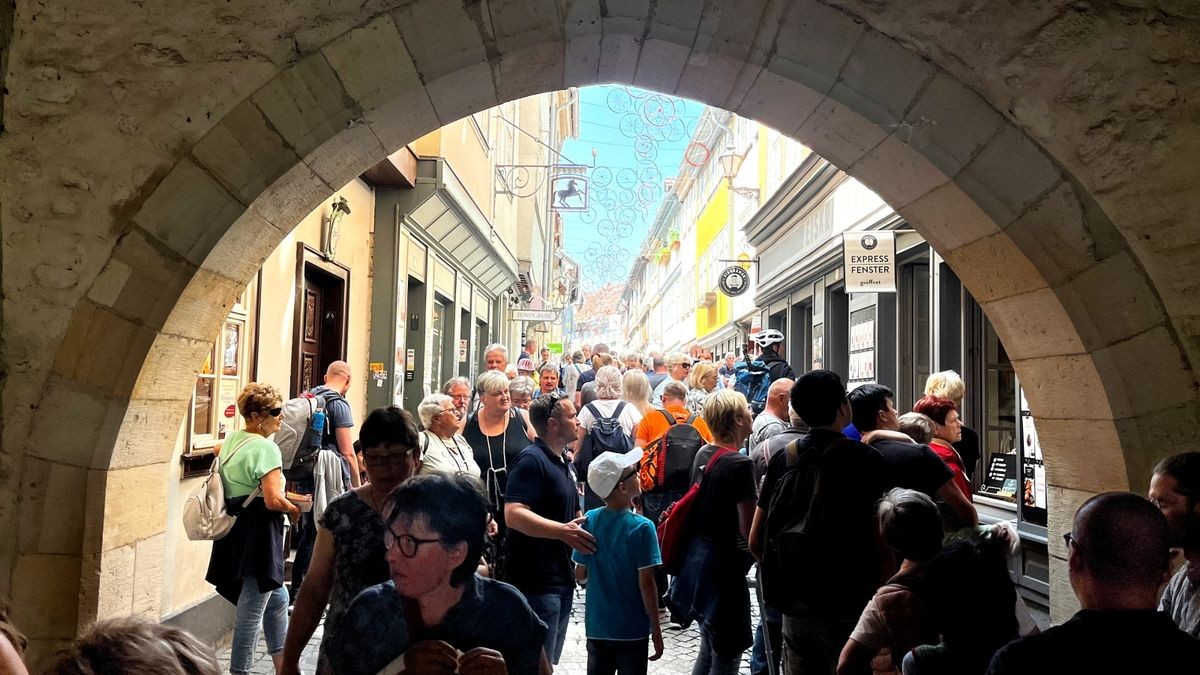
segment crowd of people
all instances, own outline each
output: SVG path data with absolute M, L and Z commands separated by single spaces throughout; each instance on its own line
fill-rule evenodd
M 319 458 L 297 475 L 273 440 L 289 404 L 270 384 L 250 383 L 237 400 L 243 428 L 224 439 L 218 472 L 235 524 L 214 546 L 206 579 L 237 609 L 228 672 L 248 673 L 262 635 L 277 673 L 297 675 L 302 653 L 323 619 L 317 672 L 349 675 L 551 673 L 562 655 L 577 585 L 585 586 L 588 674 L 646 673 L 664 653 L 663 623 L 697 624 L 700 638 L 693 675 L 736 673 L 748 650 L 753 674 L 902 673 L 907 675 L 1159 672 L 1200 661 L 1200 452 L 1173 455 L 1155 466 L 1147 499 L 1131 493 L 1104 493 L 1081 505 L 1064 540 L 1071 586 L 1082 608 L 1069 622 L 1040 632 L 1013 586 L 1007 560 L 1018 541 L 1011 525 L 980 525 L 969 482 L 979 455 L 978 437 L 960 418 L 964 384 L 954 372 L 935 373 L 913 411 L 900 415 L 890 389 L 874 383 L 847 390 L 837 373 L 820 369 L 797 375 L 782 357 L 782 334 L 756 332 L 754 354 L 743 359 L 702 354 L 614 354 L 604 345 L 587 346 L 559 362 L 529 341 L 512 369 L 505 346 L 490 345 L 476 381 L 454 377 L 408 412 L 393 406 L 372 410 L 352 440 L 348 364 L 335 361 L 318 390 L 326 416 Z M 213 651 L 181 630 L 140 618 L 101 621 L 47 662 L 45 673 L 220 673 Z M 23 673 L 24 639 L 0 604 L 0 672 Z M 285 520 L 295 529 L 298 549 L 289 589 L 284 578 Z M 1172 575 L 1171 549 L 1182 549 L 1184 564 Z M 752 625 L 752 602 L 760 603 L 759 626 Z

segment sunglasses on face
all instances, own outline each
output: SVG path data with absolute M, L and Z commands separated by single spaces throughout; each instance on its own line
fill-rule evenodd
M 266 410 L 262 410 L 256 411 L 261 415 L 272 417 L 278 417 L 282 415 L 283 409 L 282 407 L 276 407 Z
M 618 485 L 638 474 L 640 470 L 640 462 L 632 466 L 627 469 L 619 478 Z

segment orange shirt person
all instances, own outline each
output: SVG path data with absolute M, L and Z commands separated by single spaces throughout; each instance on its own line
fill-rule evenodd
M 644 449 L 663 436 L 671 426 L 663 414 L 657 410 L 664 410 L 673 416 L 676 422 L 680 424 L 686 423 L 691 414 L 685 404 L 687 393 L 686 387 L 680 382 L 669 382 L 664 389 L 662 397 L 663 401 L 663 408 L 647 412 L 635 430 L 635 446 Z M 706 422 L 700 416 L 693 419 L 693 425 L 707 444 L 712 442 L 712 434 Z

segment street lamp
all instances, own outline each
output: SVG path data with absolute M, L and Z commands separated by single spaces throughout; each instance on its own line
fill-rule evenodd
M 730 190 L 739 196 L 757 201 L 760 193 L 759 188 L 740 187 L 734 186 L 733 181 L 745 159 L 744 155 L 737 153 L 731 142 L 727 144 L 723 152 L 718 158 L 724 175 L 728 182 Z

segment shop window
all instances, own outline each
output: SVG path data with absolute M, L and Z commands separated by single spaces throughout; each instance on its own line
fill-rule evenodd
M 984 428 L 981 432 L 983 449 L 981 480 L 978 489 L 980 494 L 1015 504 L 1019 487 L 1018 476 L 1018 458 L 1016 448 L 1018 435 L 1017 412 L 1018 408 L 1016 375 L 1006 352 L 990 324 L 986 322 L 984 340 L 986 390 L 984 396 Z
M 444 343 L 446 334 L 445 323 L 448 317 L 446 305 L 442 302 L 435 299 L 431 322 L 431 357 L 430 386 L 434 389 L 440 386 L 443 370 Z
M 235 304 L 196 376 L 189 414 L 187 441 L 181 457 L 184 476 L 199 475 L 207 471 L 212 461 L 213 448 L 241 425 L 241 416 L 237 409 L 237 397 L 248 380 L 246 374 L 250 358 L 247 344 L 248 330 L 247 292 Z
M 850 313 L 849 343 L 847 390 L 852 389 L 863 384 L 876 382 L 876 324 L 877 306 L 871 305 Z
M 900 343 L 900 384 L 898 388 L 896 405 L 898 409 L 908 410 L 923 394 L 925 384 L 931 372 L 930 279 L 928 264 L 923 262 L 901 266 L 900 293 L 900 319 L 903 324 L 899 335 Z

